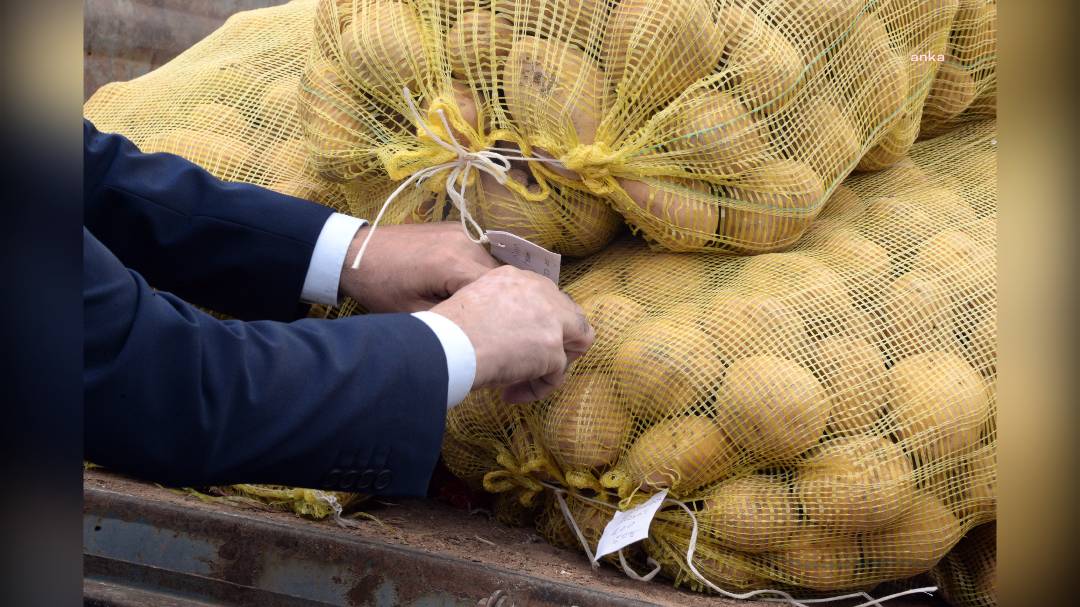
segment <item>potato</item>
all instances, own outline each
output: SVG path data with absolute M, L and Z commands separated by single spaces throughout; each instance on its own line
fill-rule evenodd
M 941 125 L 955 118 L 970 106 L 977 96 L 976 83 L 965 69 L 948 63 L 943 63 L 939 67 L 934 81 L 927 95 L 923 112 L 923 123 L 922 136 L 940 131 Z
M 829 401 L 824 389 L 812 373 L 795 362 L 772 355 L 761 355 L 737 360 L 728 367 L 717 395 L 717 419 L 738 445 L 761 456 L 771 462 L 779 462 L 791 459 L 816 444 L 824 432 L 829 414 Z
M 776 124 L 783 134 L 778 136 L 786 141 L 785 148 L 791 157 L 808 164 L 825 184 L 830 184 L 848 174 L 862 156 L 862 135 L 840 109 L 823 98 L 816 97 L 809 99 L 802 99 L 779 114 Z
M 558 2 L 530 2 L 521 7 L 525 27 L 536 32 L 536 35 L 565 42 L 570 42 L 582 48 L 590 47 L 596 43 L 593 39 L 599 39 L 608 12 L 609 4 L 606 0 L 562 0 Z
M 895 263 L 900 264 L 914 254 L 920 244 L 936 232 L 936 224 L 929 214 L 911 201 L 896 196 L 884 196 L 870 199 L 861 220 L 863 233 L 887 250 Z
M 977 213 L 958 192 L 968 188 L 951 176 L 946 174 L 937 174 L 932 178 L 939 183 L 948 184 L 949 187 L 921 187 L 907 194 L 907 198 L 931 215 L 939 225 L 943 224 L 955 226 L 961 228 L 977 221 Z
M 800 466 L 795 484 L 795 492 L 802 504 L 804 515 L 811 524 L 839 532 L 865 532 L 883 528 L 899 518 L 914 495 L 915 485 L 912 465 L 901 448 L 887 439 L 873 436 L 855 436 L 836 439 L 826 443 Z
M 715 4 L 709 0 L 687 0 L 676 3 L 658 3 L 651 0 L 622 0 L 614 9 L 607 22 L 603 40 L 602 59 L 611 82 L 620 97 L 625 96 L 631 111 L 647 112 L 682 92 L 695 82 L 714 72 L 723 55 L 726 35 L 714 23 Z
M 668 144 L 669 149 L 679 153 L 675 156 L 680 162 L 707 170 L 710 174 L 730 174 L 749 170 L 769 157 L 768 129 L 741 103 L 728 92 L 705 89 L 685 103 L 680 122 L 676 127 L 674 137 Z
M 680 415 L 700 405 L 703 398 L 719 380 L 723 372 L 722 363 L 717 354 L 712 338 L 694 325 L 669 319 L 654 319 L 637 326 L 617 348 L 613 361 L 615 377 L 619 391 L 625 395 L 631 412 L 637 416 L 649 420 L 658 420 L 670 415 Z
M 610 265 L 595 264 L 584 273 L 579 275 L 566 285 L 565 289 L 575 301 L 582 305 L 590 298 L 601 295 L 614 294 L 618 289 L 621 283 L 617 270 Z
M 300 83 L 298 77 L 289 77 L 277 81 L 268 88 L 260 101 L 256 115 L 256 122 L 262 131 L 271 132 L 278 136 L 288 137 L 299 132 L 299 111 L 298 98 Z
M 484 9 L 464 11 L 458 20 L 447 30 L 445 46 L 447 57 L 454 78 L 478 85 L 482 82 L 494 87 L 498 85 L 493 80 L 493 70 L 498 60 L 509 55 L 514 35 L 514 24 L 505 17 Z
M 763 567 L 752 560 L 752 556 L 742 554 L 722 545 L 707 533 L 702 533 L 698 536 L 693 558 L 693 563 L 698 572 L 713 584 L 730 591 L 735 590 L 743 591 L 762 587 L 768 582 L 759 572 Z M 686 568 L 685 559 L 690 540 L 691 523 L 685 512 L 680 509 L 660 512 L 652 523 L 650 536 L 643 542 L 646 553 L 660 564 L 663 573 L 680 584 L 684 582 L 692 589 L 702 591 L 706 588 Z
M 476 94 L 467 84 L 458 80 L 451 80 L 450 85 L 450 91 L 443 92 L 434 100 L 425 99 L 421 104 L 422 115 L 427 116 L 434 127 L 435 133 L 449 143 L 445 130 L 441 125 L 441 120 L 427 115 L 433 102 L 438 102 L 449 107 L 456 107 L 461 121 L 469 128 L 464 130 L 456 125 L 452 119 L 453 115 L 453 110 L 444 109 L 445 116 L 454 137 L 460 145 L 468 147 L 475 138 L 469 134 L 470 130 L 482 134 L 486 129 L 486 125 L 481 125 Z M 417 126 L 417 136 L 424 132 Z
M 865 206 L 858 195 L 848 187 L 841 184 L 838 184 L 829 198 L 823 204 L 822 209 L 818 215 L 818 220 L 835 217 L 841 217 L 850 215 L 854 216 L 862 212 Z
M 738 458 L 738 451 L 723 429 L 707 417 L 691 415 L 666 419 L 650 427 L 638 437 L 620 459 L 616 468 L 601 477 L 601 485 L 611 489 L 617 489 L 620 497 L 627 498 L 636 488 L 657 489 L 668 488 L 674 497 L 690 496 L 699 488 L 720 479 L 731 471 Z
M 565 472 L 573 470 L 598 470 L 613 462 L 619 455 L 623 440 L 629 435 L 631 428 L 631 418 L 625 409 L 612 377 L 606 373 L 594 372 L 577 373 L 552 397 L 551 402 L 544 412 L 543 422 L 545 445 Z
M 719 357 L 726 365 L 739 359 L 761 354 L 776 354 L 792 360 L 804 355 L 807 347 L 806 330 L 802 320 L 791 305 L 776 297 L 755 294 L 749 295 L 732 292 L 718 292 L 704 304 L 695 302 L 686 304 L 698 311 L 697 320 L 702 329 L 714 339 Z
M 797 91 L 806 66 L 800 52 L 786 36 L 749 10 L 738 6 L 727 5 L 720 8 L 717 19 L 720 29 L 728 33 L 726 67 L 731 73 L 735 85 L 733 90 L 751 110 L 767 113 L 777 112 Z
M 248 128 L 248 124 L 240 111 L 235 108 L 219 103 L 200 104 L 192 110 L 189 120 L 194 129 L 214 132 L 235 139 L 240 139 Z
M 897 435 L 922 464 L 971 449 L 979 442 L 981 428 L 989 410 L 988 398 L 982 378 L 961 357 L 949 352 L 927 352 L 910 356 L 899 361 L 889 370 L 889 410 L 897 429 Z
M 759 254 L 749 259 L 740 272 L 740 277 L 752 288 L 782 299 L 797 310 L 803 317 L 809 330 L 815 331 L 824 326 L 835 324 L 836 319 L 845 315 L 853 308 L 853 300 L 842 278 L 824 263 L 802 252 Z
M 986 290 L 986 284 L 995 268 L 992 251 L 965 233 L 958 230 L 945 230 L 927 240 L 922 246 L 912 263 L 912 272 L 921 272 L 942 281 L 954 298 L 968 300 Z
M 645 307 L 639 303 L 623 295 L 613 292 L 606 292 L 593 295 L 579 302 L 597 336 L 597 341 L 609 337 L 613 339 L 622 336 L 626 331 L 642 322 L 648 314 Z
M 825 591 L 833 591 L 850 589 L 858 583 L 857 570 L 860 559 L 860 549 L 857 536 L 836 538 L 829 541 L 795 547 L 771 554 L 770 560 L 780 574 L 779 581 L 801 587 Z
M 672 253 L 657 253 L 639 249 L 637 253 L 629 256 L 620 263 L 624 286 L 624 291 L 651 308 L 658 309 L 668 309 L 674 304 L 698 298 L 708 288 L 707 277 L 707 257 L 701 255 Z
M 234 181 L 240 179 L 242 173 L 248 170 L 253 153 L 251 147 L 242 142 L 214 132 L 183 129 L 158 133 L 150 136 L 139 147 L 144 153 L 171 153 L 182 157 L 200 166 L 221 179 Z
M 960 540 L 962 531 L 960 523 L 939 499 L 925 493 L 917 492 L 906 505 L 908 511 L 895 523 L 886 529 L 868 534 L 863 538 L 864 557 L 871 568 L 879 572 L 884 579 L 897 579 L 909 577 L 928 571 Z
M 843 277 L 853 298 L 860 302 L 872 302 L 888 284 L 891 278 L 891 262 L 886 249 L 850 228 L 839 228 L 815 240 L 814 248 L 821 251 L 821 257 L 826 264 L 838 272 L 844 272 Z
M 509 232 L 545 248 L 552 249 L 558 237 L 551 228 L 559 224 L 554 205 L 530 202 L 486 172 L 478 171 L 479 183 L 477 200 L 469 206 L 470 212 L 479 224 L 486 230 L 499 230 Z M 528 181 L 527 173 L 523 169 L 515 168 L 508 171 L 509 178 L 525 187 Z
M 825 189 L 821 179 L 807 164 L 793 160 L 785 159 L 770 161 L 746 173 L 737 186 L 723 186 L 719 188 L 721 210 L 718 231 L 725 249 L 740 253 L 759 253 L 781 250 L 794 243 L 812 222 L 823 199 Z
M 959 0 L 881 0 L 875 13 L 902 46 L 901 51 L 909 51 L 913 54 L 921 54 L 930 51 L 939 51 L 943 53 L 949 36 L 949 32 L 959 4 Z
M 769 7 L 771 20 L 781 32 L 795 43 L 803 54 L 804 63 L 816 70 L 826 63 L 825 52 L 828 47 L 837 43 L 859 17 L 859 13 L 863 7 L 865 0 L 772 0 Z
M 951 342 L 952 320 L 947 289 L 941 282 L 926 274 L 911 272 L 895 280 L 885 293 L 879 311 L 881 328 L 879 338 L 891 360 L 895 362 L 910 355 L 940 348 Z
M 918 135 L 921 116 L 921 102 L 914 110 L 908 109 L 900 116 L 898 121 L 889 128 L 884 131 L 876 141 L 875 145 L 864 154 L 856 167 L 856 171 L 876 171 L 890 167 L 902 161 L 905 157 Z
M 720 209 L 707 183 L 692 179 L 670 178 L 653 178 L 648 182 L 619 178 L 619 184 L 637 208 L 632 210 L 628 218 L 638 226 L 649 239 L 672 251 L 691 251 L 703 248 L 715 239 Z
M 352 74 L 364 90 L 394 99 L 401 99 L 403 86 L 414 90 L 430 69 L 424 42 L 424 25 L 412 6 L 390 0 L 371 0 L 357 5 L 356 17 L 342 32 L 342 49 L 348 72 Z
M 625 225 L 622 216 L 617 213 L 605 198 L 571 188 L 566 188 L 556 184 L 549 184 L 551 191 L 550 197 L 541 204 L 557 208 L 559 222 L 553 230 L 560 237 L 556 250 L 565 256 L 574 257 L 585 257 L 598 252 L 611 242 Z M 536 184 L 529 184 L 530 191 L 540 187 Z
M 503 77 L 506 103 L 518 129 L 530 134 L 542 132 L 571 148 L 576 144 L 585 145 L 593 143 L 604 106 L 604 77 L 596 63 L 575 48 L 556 41 L 527 36 L 516 39 L 507 59 Z M 534 140 L 538 145 L 549 145 L 541 141 Z
M 314 169 L 322 177 L 333 182 L 347 182 L 363 174 L 366 169 L 355 156 L 356 149 L 371 144 L 368 125 L 357 115 L 361 108 L 349 85 L 341 75 L 336 66 L 325 60 L 316 60 L 306 66 L 301 77 L 299 98 L 301 122 L 306 140 L 312 153 L 311 158 Z
M 996 445 L 991 444 L 982 448 L 972 456 L 962 474 L 963 480 L 960 508 L 958 516 L 966 520 L 971 519 L 976 524 L 996 520 L 997 516 L 997 470 Z
M 996 4 L 980 1 L 975 2 L 962 2 L 956 17 L 950 50 L 951 59 L 969 69 L 992 69 L 998 58 L 997 41 L 998 34 L 997 23 L 997 9 Z
M 879 349 L 864 338 L 836 335 L 819 341 L 811 358 L 811 365 L 826 391 L 831 404 L 828 432 L 832 437 L 859 434 L 869 431 L 878 421 L 884 412 L 888 387 L 885 360 Z
M 860 17 L 846 34 L 837 51 L 830 59 L 830 68 L 836 81 L 848 83 L 842 93 L 846 103 L 845 108 L 858 130 L 860 138 L 867 137 L 880 130 L 886 130 L 896 123 L 909 95 L 909 85 L 908 76 L 910 61 L 908 57 L 902 57 L 893 51 L 886 28 L 881 20 L 870 13 Z
M 966 329 L 968 341 L 966 345 L 969 358 L 977 370 L 985 376 L 989 377 L 996 374 L 997 352 L 997 313 L 996 303 L 989 309 L 984 310 L 976 316 L 973 324 Z M 971 322 L 971 316 L 965 315 L 957 317 L 954 321 L 958 331 L 965 329 L 962 325 Z
M 704 495 L 702 509 L 697 516 L 702 533 L 733 549 L 753 553 L 769 551 L 789 541 L 799 521 L 798 506 L 787 484 L 777 478 L 760 474 L 754 474 L 749 476 L 723 481 Z

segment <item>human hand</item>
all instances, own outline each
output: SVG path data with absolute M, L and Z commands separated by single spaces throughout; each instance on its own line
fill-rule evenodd
M 352 263 L 371 227 L 366 226 L 357 231 L 349 248 L 341 274 L 340 289 L 342 293 L 354 299 L 370 312 L 412 312 L 426 310 L 447 298 L 499 264 L 482 246 L 469 240 L 459 223 L 442 222 L 436 223 L 380 226 L 371 238 L 359 268 L 352 270 Z
M 503 398 L 508 402 L 527 402 L 544 398 L 562 384 L 569 364 L 582 355 L 592 344 L 595 334 L 581 308 L 551 281 L 537 274 L 509 266 L 502 266 L 486 273 L 431 309 L 456 323 L 470 339 L 476 353 L 476 372 L 474 387 L 504 387 Z

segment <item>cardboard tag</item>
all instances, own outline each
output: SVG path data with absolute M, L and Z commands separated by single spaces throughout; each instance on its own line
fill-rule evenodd
M 666 498 L 668 493 L 666 489 L 651 497 L 641 504 L 625 511 L 617 511 L 605 528 L 598 543 L 595 558 L 597 559 L 617 551 L 624 547 L 648 537 L 649 528 L 652 520 Z
M 490 231 L 486 232 L 490 243 L 490 254 L 501 261 L 517 268 L 534 272 L 543 275 L 558 284 L 561 265 L 561 256 L 516 235 L 503 231 Z

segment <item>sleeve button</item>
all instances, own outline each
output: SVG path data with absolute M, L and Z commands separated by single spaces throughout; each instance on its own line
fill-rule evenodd
M 375 480 L 374 487 L 375 490 L 382 490 L 387 488 L 391 484 L 392 478 L 392 471 L 383 469 L 377 476 Z

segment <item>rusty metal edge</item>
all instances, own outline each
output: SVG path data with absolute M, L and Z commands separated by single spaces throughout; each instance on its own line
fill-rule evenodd
M 643 607 L 654 604 L 527 574 L 509 569 L 324 530 L 312 526 L 294 527 L 236 512 L 207 511 L 96 488 L 84 488 L 84 556 L 90 580 L 152 592 L 172 590 L 183 599 L 221 604 L 247 603 L 257 597 L 258 604 L 311 605 L 320 602 L 259 587 L 258 569 L 270 555 L 286 556 L 318 567 L 373 562 L 397 584 L 403 604 L 431 598 L 433 592 L 471 604 L 499 589 L 509 592 L 518 605 L 566 606 L 609 605 L 616 607 Z M 93 554 L 87 546 L 103 546 L 123 540 L 119 537 L 89 537 L 92 520 L 117 523 L 109 528 L 114 535 L 123 534 L 125 524 L 138 523 L 173 532 L 176 543 L 199 540 L 220 543 L 229 549 L 220 551 L 209 577 L 175 567 L 161 567 L 139 562 L 125 563 L 107 554 Z M 341 581 L 354 584 L 344 605 L 370 604 L 372 583 L 358 568 L 355 579 Z

